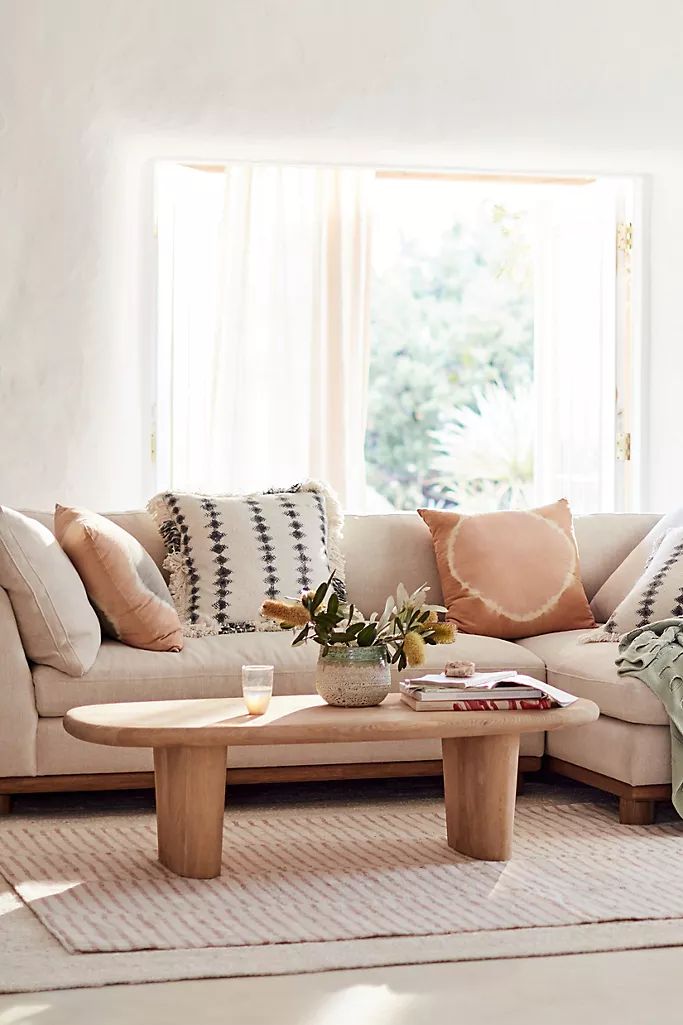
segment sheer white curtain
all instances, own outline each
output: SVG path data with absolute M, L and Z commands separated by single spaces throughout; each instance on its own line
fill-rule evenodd
M 176 302 L 169 331 L 172 399 L 167 419 L 171 424 L 167 474 L 171 486 L 230 492 L 286 484 L 309 476 L 325 479 L 336 489 L 346 509 L 362 509 L 365 498 L 364 443 L 369 352 L 370 214 L 374 172 L 355 169 L 236 165 L 226 169 L 218 192 L 215 175 L 194 170 L 191 187 L 170 183 L 176 256 L 168 259 L 175 279 Z M 196 280 L 197 310 L 185 284 L 180 284 L 181 271 L 184 281 Z M 203 191 L 204 201 L 196 203 L 197 190 Z

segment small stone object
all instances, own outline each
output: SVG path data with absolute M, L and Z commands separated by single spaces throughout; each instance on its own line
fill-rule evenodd
M 475 671 L 475 663 L 463 660 L 461 661 L 451 661 L 446 664 L 444 672 L 447 677 L 451 677 L 464 678 L 473 676 Z

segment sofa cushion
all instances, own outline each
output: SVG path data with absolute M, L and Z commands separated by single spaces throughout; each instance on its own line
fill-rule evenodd
M 680 618 L 683 614 L 683 526 L 669 530 L 652 556 L 642 575 L 628 594 L 611 614 L 606 624 L 591 635 L 593 641 L 617 641 L 626 633 L 670 618 Z
M 579 556 L 582 582 L 597 622 L 604 622 L 618 602 L 604 614 L 598 610 L 603 608 L 603 603 L 594 599 L 605 583 L 614 573 L 660 519 L 657 514 L 637 513 L 598 513 L 574 516 L 573 524 Z
M 315 668 L 319 648 L 314 644 L 291 648 L 291 632 L 272 632 L 212 636 L 186 639 L 184 649 L 178 653 L 145 651 L 130 648 L 115 641 L 105 640 L 91 671 L 77 681 L 47 667 L 34 667 L 33 676 L 39 715 L 45 717 L 61 716 L 71 708 L 80 705 L 124 701 L 240 696 L 241 692 L 241 668 L 243 664 L 271 664 L 275 665 L 274 694 L 314 693 L 315 687 Z M 453 657 L 474 660 L 480 669 L 514 668 L 540 679 L 546 678 L 543 663 L 530 651 L 506 641 L 471 635 L 460 637 L 454 645 L 428 646 L 425 668 L 442 668 Z M 415 669 L 401 673 L 402 677 L 415 673 Z M 394 671 L 394 688 L 400 676 Z
M 633 588 L 644 571 L 653 552 L 659 545 L 669 530 L 683 526 L 683 508 L 678 508 L 663 517 L 659 517 L 639 543 L 630 549 L 621 562 L 604 582 L 592 599 L 592 608 L 598 622 L 605 622 Z
M 585 644 L 586 631 L 569 631 L 524 639 L 517 643 L 537 655 L 546 665 L 548 682 L 581 697 L 595 701 L 604 715 L 628 722 L 654 725 L 668 725 L 668 717 L 660 701 L 645 684 L 630 676 L 618 676 L 615 665 L 618 643 Z
M 167 554 L 163 539 L 153 518 L 146 510 L 127 511 L 103 514 L 137 540 L 151 556 L 158 568 L 162 571 L 162 566 Z M 29 510 L 20 510 L 22 514 L 37 520 L 51 531 L 53 530 L 54 516 L 52 512 Z
M 443 604 L 442 593 L 431 536 L 428 528 L 416 512 L 397 512 L 388 514 L 350 515 L 345 516 L 343 545 L 346 568 L 347 597 L 366 615 L 383 612 L 388 594 L 396 594 L 397 583 L 402 582 L 410 593 L 425 583 L 429 586 L 428 601 L 432 604 Z
M 100 625 L 77 572 L 49 529 L 37 521 L 16 511 L 0 506 L 0 584 L 8 593 L 26 656 L 32 662 L 46 665 L 76 678 L 92 668 L 100 645 Z

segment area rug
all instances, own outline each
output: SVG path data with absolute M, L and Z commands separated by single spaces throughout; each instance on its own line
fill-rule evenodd
M 503 956 L 520 956 L 683 943 L 683 879 L 672 870 L 683 849 L 683 824 L 673 820 L 649 827 L 620 827 L 611 806 L 600 803 L 558 803 L 520 800 L 516 821 L 514 855 L 508 864 L 475 862 L 448 849 L 443 810 L 439 801 L 393 806 L 387 803 L 339 811 L 322 808 L 226 816 L 223 875 L 211 881 L 183 880 L 161 867 L 155 859 L 154 818 L 148 814 L 73 820 L 6 821 L 0 830 L 0 872 L 11 885 L 4 904 L 23 915 L 17 945 L 8 950 L 11 924 L 0 912 L 0 991 L 50 987 L 304 971 Z

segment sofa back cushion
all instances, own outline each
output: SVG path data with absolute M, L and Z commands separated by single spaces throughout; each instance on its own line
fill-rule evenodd
M 588 515 L 575 516 L 574 528 L 579 554 L 582 579 L 588 599 L 592 602 L 605 582 L 640 543 L 660 518 L 657 514 L 633 513 L 600 513 Z M 592 610 L 598 621 L 602 621 L 595 606 Z
M 382 611 L 387 594 L 395 594 L 397 582 L 403 582 L 414 589 L 426 581 L 431 588 L 429 596 L 432 603 L 442 603 L 442 595 L 430 532 L 415 511 L 383 514 L 347 515 L 344 522 L 343 551 L 346 563 L 346 580 L 349 597 L 365 612 Z M 574 517 L 574 527 L 579 555 L 582 580 L 587 597 L 591 601 L 604 583 L 661 519 L 658 514 L 622 513 L 600 513 Z M 166 555 L 164 542 L 152 517 L 145 509 L 105 514 L 141 542 L 160 569 Z M 648 544 L 640 567 L 613 606 L 605 613 L 593 603 L 593 610 L 598 622 L 604 622 L 641 573 L 652 545 Z M 52 529 L 52 512 L 26 511 L 28 515 Z
M 655 551 L 641 576 L 631 590 L 613 611 L 604 627 L 594 633 L 590 639 L 600 641 L 616 641 L 625 634 L 656 622 L 683 617 L 683 525 L 668 531 Z
M 397 583 L 404 583 L 410 593 L 426 582 L 430 588 L 428 599 L 430 604 L 442 604 L 442 592 L 431 537 L 428 529 L 415 512 L 398 512 L 386 514 L 350 515 L 345 517 L 343 547 L 345 556 L 348 598 L 366 614 L 383 611 L 388 594 L 396 595 Z
M 662 517 L 650 515 L 646 518 L 650 525 L 647 531 L 640 537 L 635 545 L 631 545 L 610 573 L 605 575 L 592 600 L 592 605 L 597 622 L 606 622 L 636 585 L 644 572 L 648 561 L 669 530 L 683 525 L 683 509 L 677 509 Z
M 8 593 L 26 656 L 31 661 L 53 667 L 70 676 L 81 676 L 91 668 L 99 650 L 101 637 L 99 621 L 90 603 L 78 574 L 49 529 L 39 522 L 13 510 L 0 506 L 0 584 Z
M 153 518 L 147 510 L 132 510 L 121 512 L 109 512 L 101 514 L 126 531 L 139 542 L 152 558 L 157 567 L 161 570 L 167 553 L 163 539 Z M 22 514 L 36 520 L 52 531 L 53 529 L 54 513 L 32 510 L 21 510 Z

